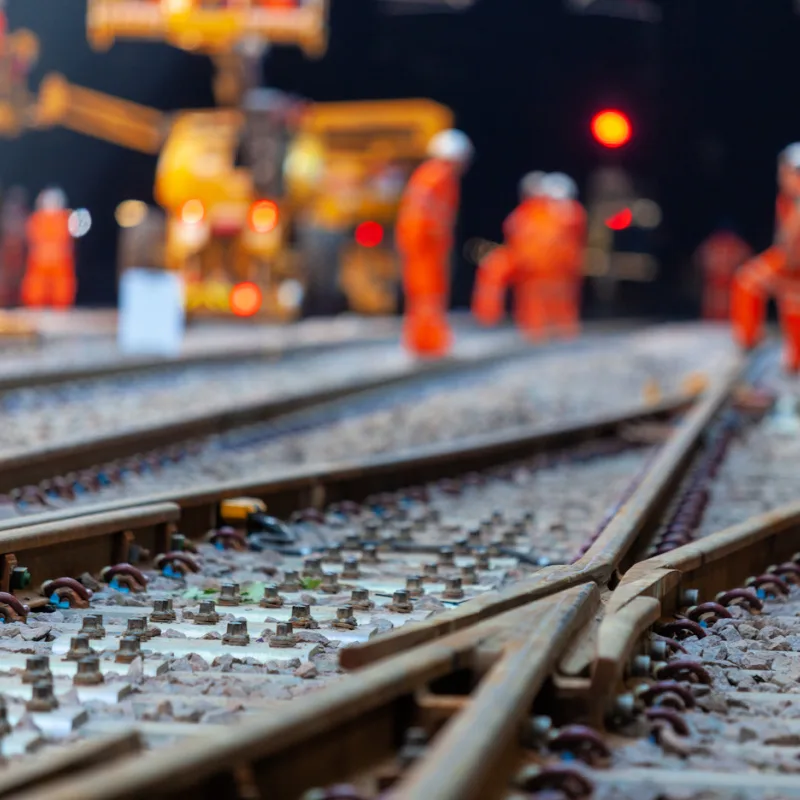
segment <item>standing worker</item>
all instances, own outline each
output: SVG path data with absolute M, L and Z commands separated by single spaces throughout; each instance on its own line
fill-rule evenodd
M 407 349 L 419 356 L 436 357 L 445 355 L 451 347 L 452 335 L 447 321 L 450 287 L 450 264 L 460 193 L 460 179 L 472 160 L 474 150 L 469 138 L 459 130 L 447 130 L 434 135 L 428 146 L 429 159 L 412 174 L 401 199 L 396 226 L 396 241 L 402 264 L 402 275 L 406 306 L 403 334 L 403 341 Z
M 28 218 L 27 197 L 24 189 L 20 187 L 11 187 L 4 197 L 0 211 L 0 307 L 14 307 L 19 304 L 21 283 L 25 270 L 26 240 L 26 225 Z
M 28 252 L 26 272 L 22 283 L 21 300 L 26 306 L 67 308 L 74 304 L 76 289 L 74 246 L 69 220 L 70 216 L 65 195 L 60 189 L 53 188 L 42 191 L 36 200 L 36 210 L 29 219 L 27 225 Z
M 790 373 L 800 371 L 800 142 L 786 148 L 780 155 L 778 165 L 778 180 L 779 188 L 776 206 L 776 233 L 773 246 L 744 265 L 734 277 L 731 298 L 731 317 L 735 336 L 740 345 L 747 349 L 754 347 L 762 336 L 767 304 L 770 295 L 776 298 L 785 344 L 785 366 Z
M 731 286 L 735 272 L 754 254 L 748 244 L 731 230 L 722 228 L 709 236 L 699 247 L 695 258 L 703 279 L 702 316 L 705 320 L 728 321 L 730 316 L 730 306 Z
M 576 200 L 577 188 L 569 177 L 561 173 L 546 174 L 535 171 L 524 177 L 520 185 L 522 201 L 504 224 L 505 246 L 494 249 L 480 265 L 473 302 L 473 313 L 483 324 L 495 324 L 502 315 L 503 297 L 507 287 L 513 283 L 515 291 L 515 317 L 518 326 L 529 339 L 538 340 L 552 333 L 569 336 L 577 334 L 579 327 L 579 302 L 582 279 L 582 263 L 586 239 L 586 217 L 584 209 Z

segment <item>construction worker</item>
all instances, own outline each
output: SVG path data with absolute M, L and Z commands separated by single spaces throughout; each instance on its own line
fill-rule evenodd
M 579 299 L 586 234 L 586 218 L 584 210 L 576 200 L 577 188 L 572 180 L 561 173 L 546 174 L 536 171 L 525 176 L 520 185 L 522 201 L 504 224 L 505 246 L 493 250 L 480 264 L 473 302 L 473 313 L 483 324 L 494 324 L 502 315 L 504 290 L 513 283 L 515 291 L 515 318 L 518 326 L 529 339 L 538 340 L 554 333 L 568 336 L 575 335 L 579 328 Z
M 715 232 L 702 243 L 694 257 L 703 278 L 702 315 L 705 320 L 728 321 L 730 314 L 731 283 L 736 270 L 752 256 L 753 252 L 747 243 L 731 230 L 723 228 Z
M 450 349 L 452 337 L 447 318 L 450 287 L 450 263 L 460 192 L 460 178 L 470 164 L 474 150 L 469 138 L 461 131 L 446 129 L 433 137 L 428 148 L 429 159 L 412 174 L 401 199 L 396 226 L 396 241 L 402 264 L 402 275 L 406 306 L 403 336 L 404 346 L 416 355 L 430 357 L 444 356 Z
M 36 210 L 29 219 L 27 225 L 28 254 L 26 271 L 22 284 L 21 298 L 24 305 L 37 307 L 48 306 L 60 308 L 71 307 L 74 303 L 76 288 L 73 236 L 70 231 L 69 216 L 65 194 L 58 188 L 50 188 L 41 192 L 36 201 Z
M 776 206 L 776 233 L 773 246 L 744 265 L 733 278 L 731 301 L 731 316 L 735 337 L 741 346 L 747 349 L 754 347 L 761 339 L 768 300 L 771 295 L 776 299 L 785 341 L 785 366 L 791 373 L 800 370 L 800 249 L 800 142 L 786 148 L 780 155 L 778 165 L 778 194 Z

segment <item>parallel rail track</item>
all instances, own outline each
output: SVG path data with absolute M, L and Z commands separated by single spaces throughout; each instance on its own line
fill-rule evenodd
M 704 564 L 700 551 L 718 553 L 713 536 L 636 564 L 637 558 L 652 551 L 664 522 L 687 491 L 687 480 L 710 446 L 706 432 L 729 409 L 740 371 L 712 386 L 692 408 L 688 397 L 559 431 L 528 431 L 397 457 L 373 459 L 327 469 L 299 470 L 280 479 L 148 497 L 146 510 L 125 502 L 87 510 L 67 510 L 0 524 L 0 555 L 13 556 L 35 554 L 32 585 L 54 576 L 50 546 L 61 529 L 83 545 L 72 569 L 96 572 L 133 548 L 158 553 L 169 544 L 179 517 L 181 534 L 197 535 L 219 523 L 217 512 L 221 499 L 243 495 L 265 499 L 276 514 L 367 499 L 368 495 L 453 477 L 455 462 L 460 475 L 487 470 L 555 448 L 579 448 L 581 441 L 615 441 L 633 424 L 663 420 L 675 429 L 618 501 L 619 509 L 595 531 L 572 563 L 542 568 L 498 591 L 489 586 L 477 597 L 436 615 L 339 650 L 342 666 L 358 671 L 319 692 L 296 698 L 278 713 L 264 713 L 215 733 L 183 739 L 178 745 L 140 752 L 152 731 L 145 725 L 126 737 L 117 730 L 107 744 L 108 764 L 90 767 L 92 742 L 61 750 L 51 770 L 33 761 L 9 772 L 0 796 L 71 798 L 196 797 L 298 797 L 306 790 L 348 781 L 349 789 L 320 789 L 314 798 L 434 797 L 439 798 L 487 798 L 549 785 L 601 785 L 591 770 L 571 772 L 533 753 L 540 744 L 540 725 L 526 725 L 533 708 L 547 707 L 551 689 L 559 700 L 550 717 L 559 726 L 576 719 L 600 727 L 617 702 L 626 665 L 649 638 L 649 628 L 673 607 L 656 607 L 673 577 L 644 584 L 639 570 L 653 564 L 671 576 L 674 564 Z M 725 553 L 745 538 L 753 558 L 762 554 L 766 534 L 750 531 L 719 540 Z M 729 569 L 727 556 L 716 557 L 727 566 L 712 574 L 729 588 L 738 578 Z M 795 522 L 800 513 L 793 508 L 780 519 Z M 398 551 L 393 541 L 385 552 L 390 561 Z

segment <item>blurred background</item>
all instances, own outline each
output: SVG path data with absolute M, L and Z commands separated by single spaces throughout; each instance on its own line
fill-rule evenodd
M 645 232 L 621 231 L 616 247 L 651 254 L 659 264 L 656 280 L 621 284 L 615 314 L 696 316 L 698 279 L 691 257 L 702 240 L 723 223 L 730 225 L 757 250 L 769 244 L 773 228 L 776 153 L 788 143 L 800 139 L 800 106 L 794 100 L 794 74 L 800 19 L 791 0 L 660 0 L 478 0 L 460 9 L 432 0 L 331 0 L 329 49 L 321 61 L 308 60 L 296 47 L 275 48 L 263 59 L 264 80 L 271 86 L 317 101 L 428 97 L 452 108 L 457 124 L 473 138 L 478 156 L 464 181 L 453 302 L 456 307 L 468 305 L 473 280 L 475 240 L 500 241 L 502 221 L 517 203 L 519 178 L 530 169 L 561 170 L 577 179 L 583 200 L 593 172 L 603 166 L 623 167 L 640 197 L 651 199 L 661 209 L 660 224 Z M 115 208 L 126 199 L 151 202 L 156 158 L 56 127 L 0 142 L 0 184 L 25 186 L 33 196 L 49 183 L 63 187 L 73 208 L 87 207 L 94 221 L 90 233 L 78 241 L 79 305 L 114 304 L 117 290 Z M 107 53 L 93 52 L 86 41 L 84 0 L 7 0 L 9 28 L 28 27 L 40 37 L 41 54 L 30 81 L 34 89 L 45 72 L 59 71 L 74 83 L 164 110 L 212 106 L 212 65 L 208 59 L 159 44 L 120 41 Z M 606 149 L 591 136 L 592 115 L 605 108 L 619 109 L 630 118 L 633 136 L 625 148 Z M 591 287 L 587 289 L 586 316 L 603 313 Z

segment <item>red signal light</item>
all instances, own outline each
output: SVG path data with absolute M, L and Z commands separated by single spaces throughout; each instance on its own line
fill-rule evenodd
M 373 222 L 363 222 L 357 226 L 355 233 L 356 242 L 361 246 L 368 248 L 377 247 L 383 240 L 384 232 L 382 227 L 379 223 Z
M 235 285 L 231 291 L 229 299 L 230 310 L 237 316 L 246 317 L 252 316 L 260 310 L 262 303 L 262 295 L 261 291 L 257 285 L 251 282 L 246 282 Z
M 617 148 L 623 146 L 631 139 L 632 129 L 630 121 L 622 112 L 615 110 L 604 110 L 593 117 L 591 125 L 592 133 L 598 142 L 608 148 Z
M 612 230 L 619 231 L 627 229 L 631 224 L 633 220 L 633 215 L 631 209 L 626 208 L 606 220 L 606 226 Z
M 260 200 L 253 204 L 250 210 L 250 227 L 256 233 L 264 234 L 273 231 L 278 224 L 279 216 L 279 210 L 277 204 L 270 200 Z

